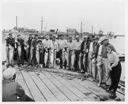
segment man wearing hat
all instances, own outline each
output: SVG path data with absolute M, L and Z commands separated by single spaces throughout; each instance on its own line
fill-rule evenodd
M 80 47 L 82 42 L 77 34 L 76 39 L 74 43 L 75 47 L 74 46 L 75 54 L 75 71 L 79 71 L 80 73 Z
M 97 69 L 96 62 L 97 64 L 96 58 L 97 60 L 99 46 L 98 42 L 99 38 L 97 37 L 96 36 L 93 40 L 93 46 L 92 59 L 92 75 L 94 80 L 96 81 L 97 79 L 97 72 L 98 74 Z
M 102 36 L 104 37 L 101 37 L 99 41 L 100 47 L 99 48 L 97 60 L 98 60 L 97 67 L 98 67 L 98 71 L 99 81 L 98 86 L 100 86 L 103 81 L 106 85 L 110 84 L 110 79 L 109 82 L 106 82 L 108 78 L 108 67 L 107 52 L 107 47 L 109 44 L 109 40 L 106 36 Z M 115 48 L 113 47 L 114 52 L 115 50 Z
M 14 49 L 15 45 L 15 39 L 12 37 L 12 33 L 9 33 L 9 36 L 6 40 L 7 54 L 7 58 L 8 64 L 12 64 L 13 62 Z
M 93 47 L 93 41 L 94 37 L 92 35 L 90 38 L 89 48 L 88 55 L 88 71 L 91 76 L 92 74 L 92 59 Z
M 68 61 L 69 70 L 71 70 L 75 71 L 74 68 L 75 55 L 74 51 L 75 47 L 75 45 L 73 41 L 72 36 L 69 36 L 68 46 L 69 54 L 69 63 Z M 73 57 L 74 57 L 74 58 L 73 59 Z
M 81 49 L 80 47 L 81 55 L 81 71 L 82 73 L 87 72 L 87 68 L 85 68 L 84 58 L 85 59 L 87 59 L 87 57 L 85 57 L 88 50 L 87 49 L 87 38 L 89 37 L 85 36 L 84 37 L 83 42 L 81 44 Z

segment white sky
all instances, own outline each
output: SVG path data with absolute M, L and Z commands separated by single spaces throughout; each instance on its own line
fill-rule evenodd
M 17 0 L 17 2 L 7 2 L 9 0 L 4 0 L 3 4 L 2 5 L 2 27 L 5 29 L 10 29 L 15 26 L 15 17 L 18 16 L 18 27 L 22 27 L 33 28 L 40 30 L 41 18 L 42 15 L 44 18 L 44 26 L 43 30 L 46 26 L 46 30 L 53 29 L 58 29 L 65 32 L 67 27 L 72 28 L 76 28 L 79 32 L 80 30 L 80 23 L 82 20 L 83 24 L 83 31 L 91 32 L 91 28 L 92 24 L 94 28 L 94 32 L 96 32 L 97 33 L 101 28 L 106 34 L 107 32 L 108 31 L 112 31 L 116 34 L 123 34 L 124 36 L 124 20 L 125 16 L 124 15 L 125 13 L 124 8 L 124 4 L 123 0 L 116 0 L 118 1 L 112 0 L 93 0 L 95 1 L 90 0 L 90 2 L 86 0 L 78 0 L 80 1 L 74 0 L 76 1 L 70 0 L 62 0 L 58 1 L 58 0 L 51 1 L 47 0 L 43 1 L 35 0 L 37 2 L 30 2 L 30 0 L 23 0 L 22 2 L 18 2 L 20 0 Z

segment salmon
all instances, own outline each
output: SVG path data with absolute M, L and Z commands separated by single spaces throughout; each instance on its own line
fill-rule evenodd
M 79 62 L 78 63 L 80 71 L 81 69 L 81 54 L 80 52 L 79 58 Z
M 36 59 L 39 66 L 39 45 L 37 45 L 36 50 Z
M 33 47 L 31 47 L 30 52 L 30 61 L 32 61 L 33 55 Z
M 69 55 L 67 51 L 64 52 L 64 57 L 67 64 L 66 66 L 68 66 L 69 60 Z
M 46 47 L 46 49 L 44 59 L 45 67 L 47 65 L 48 57 L 48 51 Z
M 64 49 L 62 51 L 62 62 L 64 65 L 65 60 L 65 56 Z
M 85 62 L 86 58 L 85 55 L 87 54 L 84 54 L 83 57 L 83 62 L 82 62 L 84 66 L 85 69 Z
M 53 62 L 53 67 L 55 67 L 56 61 L 56 50 L 54 50 L 53 53 L 54 57 Z
M 8 60 L 11 65 L 13 61 L 14 49 L 10 44 L 9 46 L 8 53 L 9 51 L 8 55 L 9 53 L 8 58 L 10 60 Z
M 19 60 L 21 59 L 21 46 L 19 44 L 18 48 L 18 52 Z
M 54 55 L 54 52 L 52 48 L 50 51 L 50 64 L 53 68 Z
M 71 58 L 71 69 L 74 70 L 74 66 L 75 58 L 75 53 L 76 52 L 72 51 Z

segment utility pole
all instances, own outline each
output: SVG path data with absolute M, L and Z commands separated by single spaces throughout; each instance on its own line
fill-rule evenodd
M 16 17 L 16 31 L 17 29 L 17 15 Z
M 93 33 L 93 24 L 92 26 L 92 35 Z
M 81 22 L 81 39 L 82 37 L 82 20 Z
M 41 33 L 42 35 L 43 27 L 43 17 L 41 15 Z

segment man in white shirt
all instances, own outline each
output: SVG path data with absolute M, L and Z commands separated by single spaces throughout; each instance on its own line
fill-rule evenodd
M 51 53 L 50 51 L 51 55 L 50 59 L 51 65 L 53 68 L 55 65 L 56 57 L 56 53 L 58 50 L 58 42 L 56 40 L 56 35 L 53 35 L 52 38 L 52 42 Z
M 92 75 L 92 59 L 93 47 L 93 41 L 92 40 L 94 39 L 90 39 L 90 42 L 88 55 L 88 60 L 89 70 L 89 74 Z M 92 38 L 93 38 L 93 37 L 92 36 Z
M 82 41 L 80 39 L 78 35 L 77 34 L 75 41 L 74 40 L 74 44 L 75 48 L 74 46 L 75 54 L 75 71 L 79 71 L 80 73 L 80 49 Z
M 60 67 L 62 70 L 63 66 L 62 53 L 63 50 L 66 46 L 67 48 L 67 40 L 64 40 L 64 36 L 62 35 L 61 35 L 59 40 L 58 41 L 58 48 L 60 61 Z
M 50 57 L 50 51 L 52 47 L 52 40 L 50 40 L 48 35 L 46 35 L 44 40 L 42 41 L 44 45 L 45 50 L 44 55 L 44 59 L 45 57 L 44 61 L 45 65 L 43 66 L 48 67 L 49 67 Z
M 73 42 L 72 36 L 69 36 L 68 46 L 69 52 L 69 70 L 73 70 L 74 72 L 74 65 L 75 55 L 74 51 L 75 47 L 74 40 Z

